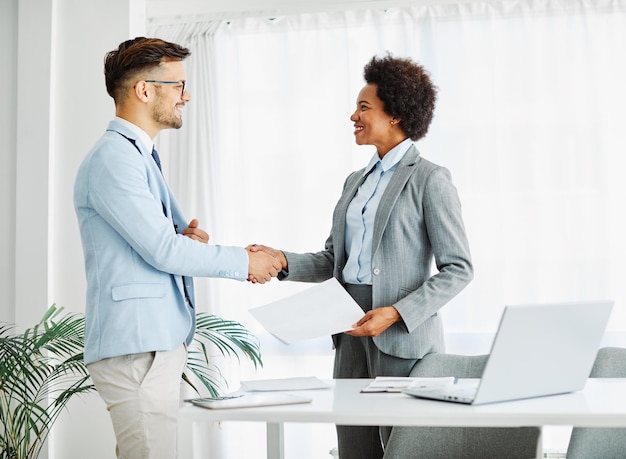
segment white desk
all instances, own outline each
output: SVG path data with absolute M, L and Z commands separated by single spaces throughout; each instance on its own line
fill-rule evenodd
M 188 405 L 182 407 L 179 413 L 179 458 L 193 458 L 192 425 L 196 422 L 234 421 L 257 421 L 267 423 L 267 445 L 268 459 L 284 459 L 283 436 L 283 423 L 290 422 L 332 423 L 343 425 L 459 426 L 490 427 L 510 427 L 559 425 L 593 427 L 626 427 L 626 379 L 589 379 L 585 390 L 574 393 L 509 402 L 475 406 L 416 399 L 404 394 L 361 394 L 360 390 L 372 380 L 365 379 L 333 380 L 330 389 L 297 392 L 313 399 L 313 403 L 240 409 L 211 410 Z

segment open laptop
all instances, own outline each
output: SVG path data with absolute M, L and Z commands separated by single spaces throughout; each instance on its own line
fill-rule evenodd
M 415 397 L 477 405 L 482 404 L 573 392 L 584 388 L 597 354 L 613 305 L 613 301 L 595 301 L 553 304 L 519 305 L 505 307 L 484 371 L 480 379 L 460 379 L 453 384 L 429 389 L 407 388 L 404 392 Z

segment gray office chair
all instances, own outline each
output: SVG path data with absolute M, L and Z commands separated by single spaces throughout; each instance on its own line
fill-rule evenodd
M 592 458 L 613 459 L 623 459 L 626 455 L 626 428 L 578 428 L 574 427 L 572 431 L 566 455 L 567 459 L 588 459 Z M 626 348 L 605 347 L 599 349 L 590 377 L 594 378 L 626 378 Z
M 392 431 L 385 449 L 384 459 L 503 459 L 527 459 L 537 457 L 541 431 L 540 427 L 500 428 L 453 427 L 409 427 L 395 426 Z M 448 354 L 428 354 L 416 364 L 410 376 L 419 377 L 433 377 L 452 376 L 466 378 L 478 378 L 482 375 L 488 355 L 469 356 Z

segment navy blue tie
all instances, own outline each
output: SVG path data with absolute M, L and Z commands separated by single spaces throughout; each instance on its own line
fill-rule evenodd
M 162 171 L 161 164 L 159 156 L 155 148 L 153 146 L 152 154 L 151 154 L 153 159 L 157 165 L 162 174 Z M 167 211 L 164 203 L 162 201 L 162 207 L 164 215 L 168 216 L 167 215 Z
M 185 276 L 182 276 L 182 280 L 185 297 L 190 307 L 193 309 L 194 307 L 189 296 L 187 289 Z M 162 169 L 160 159 L 158 154 L 154 146 L 151 155 L 158 167 L 162 174 Z M 162 201 L 163 213 L 167 216 L 167 212 L 165 206 L 165 205 Z M 178 226 L 174 225 L 175 230 L 177 233 L 177 227 Z
M 160 171 L 162 172 L 162 169 L 160 159 L 156 149 L 155 150 L 153 146 L 152 155 L 152 156 Z

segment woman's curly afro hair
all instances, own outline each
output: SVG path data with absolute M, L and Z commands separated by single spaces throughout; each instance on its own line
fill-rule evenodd
M 400 119 L 400 126 L 405 134 L 414 141 L 421 139 L 425 136 L 433 117 L 437 93 L 437 89 L 432 82 L 428 73 L 422 66 L 407 58 L 395 58 L 388 52 L 385 57 L 373 57 L 364 69 L 364 78 L 368 84 L 372 83 L 377 85 L 377 96 L 384 104 L 385 112 L 392 116 Z

